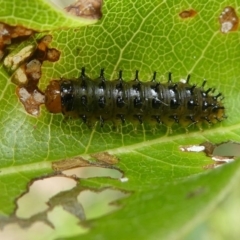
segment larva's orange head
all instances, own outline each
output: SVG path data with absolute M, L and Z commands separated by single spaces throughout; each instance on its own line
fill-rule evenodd
M 54 113 L 60 113 L 62 112 L 61 95 L 60 86 L 60 82 L 56 80 L 52 80 L 48 86 L 47 87 L 45 93 L 45 105 L 49 112 Z

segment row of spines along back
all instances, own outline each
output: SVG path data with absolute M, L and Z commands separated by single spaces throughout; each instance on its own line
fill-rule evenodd
M 82 68 L 81 74 L 78 80 L 61 80 L 62 106 L 64 114 L 81 117 L 84 122 L 98 120 L 102 123 L 107 120 L 113 121 L 120 120 L 123 122 L 126 120 L 132 121 L 137 120 L 141 123 L 148 121 L 153 121 L 168 125 L 172 122 L 180 123 L 184 125 L 194 124 L 205 121 L 209 123 L 220 121 L 225 117 L 223 104 L 217 99 L 222 95 L 220 93 L 213 97 L 210 93 L 215 91 L 210 88 L 204 91 L 205 80 L 200 88 L 189 84 L 190 76 L 189 74 L 185 82 L 172 83 L 171 73 L 169 73 L 168 83 L 161 83 L 156 81 L 156 72 L 154 72 L 152 80 L 147 82 L 143 82 L 139 80 L 138 71 L 136 71 L 135 80 L 125 82 L 122 77 L 122 71 L 119 72 L 119 79 L 112 81 L 106 81 L 103 68 L 101 70 L 100 75 L 97 79 L 92 80 L 85 75 L 85 68 Z

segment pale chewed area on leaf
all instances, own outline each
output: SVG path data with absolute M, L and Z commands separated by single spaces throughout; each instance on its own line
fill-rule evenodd
M 24 106 L 26 111 L 30 114 L 34 116 L 38 116 L 40 111 L 40 105 L 44 103 L 44 95 L 37 89 L 36 89 L 31 93 L 28 92 L 26 88 L 22 87 L 21 88 L 17 88 L 16 92 L 19 98 L 19 99 Z
M 82 169 L 82 173 L 78 175 L 76 172 L 67 174 L 68 170 L 50 176 L 40 178 L 33 181 L 29 186 L 27 191 L 19 196 L 16 202 L 16 211 L 9 217 L 0 218 L 0 239 L 16 239 L 20 240 L 43 239 L 53 240 L 59 238 L 65 238 L 80 235 L 86 233 L 91 230 L 91 225 L 88 225 L 88 220 L 92 220 L 111 213 L 123 207 L 118 201 L 131 195 L 131 193 L 126 191 L 122 191 L 115 188 L 101 188 L 99 189 L 83 187 L 76 177 L 80 178 L 101 177 L 121 178 L 122 174 L 119 170 L 100 167 L 92 167 L 92 164 L 84 159 L 79 159 L 78 164 L 85 167 L 72 168 L 71 170 Z M 118 172 L 118 176 L 112 177 L 106 170 Z M 84 171 L 91 171 L 90 175 Z
M 230 6 L 228 6 L 224 8 L 219 17 L 220 29 L 221 32 L 223 33 L 227 33 L 233 31 L 237 31 L 239 23 L 239 17 L 238 17 L 236 12 L 234 8 Z
M 30 56 L 34 50 L 35 46 L 32 44 L 30 44 L 23 48 L 18 52 L 13 54 L 8 55 L 4 60 L 4 66 L 12 71 L 16 70 L 16 68 L 20 66 L 20 64 Z
M 103 1 L 104 0 L 49 0 L 49 2 L 50 2 L 62 9 L 63 9 L 68 13 L 74 16 L 79 17 L 91 19 L 100 19 L 102 16 L 102 12 L 101 12 Z
M 7 24 L 3 23 L 0 23 L 0 60 L 4 57 L 5 53 L 5 49 L 8 45 L 12 44 L 12 41 L 17 39 L 30 36 L 34 34 L 34 31 L 30 29 L 25 28 L 21 26 L 11 26 Z
M 215 144 L 210 142 L 205 142 L 201 144 L 197 145 L 192 145 L 182 146 L 181 145 L 180 150 L 184 152 L 194 152 L 196 153 L 203 152 L 214 161 L 215 161 L 215 163 L 204 166 L 205 169 L 213 168 L 218 167 L 225 163 L 229 163 L 235 160 L 236 157 L 240 156 L 240 143 L 234 142 L 228 141 L 230 142 L 224 142 L 219 144 Z
M 46 61 L 54 62 L 58 60 L 60 56 L 60 51 L 54 48 L 50 48 L 49 46 L 52 41 L 52 35 L 47 35 L 40 34 L 35 38 L 30 38 L 11 48 L 9 54 L 5 56 L 3 61 L 3 65 L 9 74 L 12 82 L 17 86 L 16 93 L 20 101 L 23 105 L 27 113 L 34 116 L 38 116 L 40 113 L 40 105 L 45 104 L 45 97 L 42 91 L 38 88 L 38 84 L 40 79 L 42 75 L 42 70 L 41 70 L 43 62 Z
M 40 79 L 41 75 L 41 63 L 39 60 L 35 59 L 27 63 L 26 65 L 24 64 L 17 69 L 12 76 L 12 82 L 19 86 L 25 86 L 28 84 L 29 78 L 30 77 L 31 77 L 33 81 L 37 81 Z

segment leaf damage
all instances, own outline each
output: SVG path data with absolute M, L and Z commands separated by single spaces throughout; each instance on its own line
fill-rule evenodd
M 182 146 L 181 145 L 180 150 L 184 152 L 193 152 L 197 153 L 199 152 L 203 152 L 215 162 L 214 164 L 211 164 L 204 166 L 205 169 L 214 168 L 218 167 L 225 163 L 229 163 L 234 161 L 238 155 L 239 157 L 240 155 L 240 150 L 239 152 L 240 147 L 240 143 L 229 141 L 228 142 L 224 142 L 217 144 L 216 144 L 209 142 L 204 142 L 198 145 L 192 145 Z
M 179 16 L 183 19 L 192 18 L 196 16 L 197 12 L 193 9 L 188 9 L 190 10 L 184 10 L 179 13 Z
M 76 1 L 68 6 L 67 6 L 63 9 L 70 14 L 77 17 L 81 17 L 91 19 L 101 19 L 102 15 L 102 10 L 101 12 L 103 1 L 104 0 L 78 0 Z
M 118 163 L 118 159 L 116 156 L 112 155 L 107 152 L 98 152 L 100 153 L 90 154 L 90 157 L 94 157 L 94 161 L 90 160 L 88 160 L 80 156 L 75 157 L 62 160 L 55 162 L 52 163 L 52 169 L 58 173 L 68 176 L 72 176 L 75 178 L 87 178 L 107 176 L 111 178 L 118 179 L 122 179 L 123 177 L 123 172 L 119 169 L 112 165 Z
M 224 8 L 219 17 L 220 29 L 221 32 L 225 34 L 233 31 L 237 31 L 239 23 L 239 18 L 234 8 L 230 6 L 228 6 Z
M 43 62 L 46 61 L 55 62 L 59 60 L 60 56 L 60 51 L 54 48 L 50 48 L 49 46 L 52 41 L 52 35 L 46 35 L 40 34 L 33 38 L 33 37 L 27 40 L 16 46 L 12 46 L 13 50 L 4 58 L 3 64 L 6 69 L 11 76 L 12 82 L 18 86 L 16 89 L 16 93 L 20 101 L 23 105 L 27 113 L 34 116 L 38 116 L 40 113 L 40 105 L 44 104 L 45 100 L 45 97 L 41 90 L 37 87 L 40 79 L 42 75 L 41 70 Z
M 33 235 L 44 234 L 45 238 L 52 239 L 76 236 L 88 232 L 91 227 L 87 221 L 98 218 L 117 210 L 123 206 L 116 201 L 128 197 L 131 193 L 117 189 L 113 189 L 110 187 L 97 189 L 93 188 L 89 188 L 81 186 L 76 178 L 58 174 L 39 178 L 32 181 L 29 185 L 27 191 L 19 196 L 16 200 L 16 207 L 15 212 L 8 217 L 0 217 L 0 238 L 3 239 L 11 238 L 16 239 L 31 239 Z M 63 226 L 68 226 L 69 222 L 73 221 L 73 227 L 76 231 L 70 232 Z M 100 212 L 94 210 L 101 208 Z
M 107 152 L 99 152 L 101 153 L 96 153 L 89 155 L 91 156 L 97 160 L 98 161 L 108 164 L 112 165 L 113 164 L 117 164 L 119 161 L 119 159 L 115 156 L 111 154 L 110 154 Z
M 17 40 L 20 41 L 26 38 L 27 37 L 31 36 L 36 32 L 32 30 L 18 25 L 16 26 L 11 26 L 7 24 L 0 22 L 0 60 L 3 58 L 6 53 L 6 46 L 8 46 L 10 45 Z

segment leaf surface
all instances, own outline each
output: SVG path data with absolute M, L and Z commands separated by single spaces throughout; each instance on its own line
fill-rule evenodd
M 42 106 L 41 115 L 37 118 L 27 115 L 15 94 L 15 89 L 6 70 L 1 65 L 0 74 L 0 152 L 0 186 L 2 190 L 0 196 L 1 213 L 7 216 L 15 209 L 14 199 L 26 190 L 26 186 L 32 178 L 51 172 L 51 161 L 103 151 L 107 151 L 121 159 L 118 166 L 129 180 L 122 182 L 106 178 L 99 178 L 81 181 L 82 187 L 113 187 L 132 192 L 131 197 L 125 199 L 121 210 L 92 222 L 93 227 L 85 237 L 90 239 L 113 238 L 117 231 L 119 239 L 157 239 L 180 239 L 197 224 L 205 219 L 230 192 L 234 181 L 239 181 L 239 163 L 237 162 L 212 170 L 203 170 L 204 166 L 213 162 L 201 152 L 197 154 L 181 152 L 179 146 L 197 144 L 207 141 L 218 143 L 230 140 L 240 141 L 239 116 L 240 66 L 239 31 L 224 34 L 220 32 L 219 16 L 228 2 L 207 1 L 126 1 L 113 1 L 109 0 L 104 2 L 102 20 L 93 25 L 76 28 L 83 25 L 53 10 L 47 15 L 42 14 L 42 9 L 49 6 L 41 1 L 30 1 L 27 10 L 30 15 L 23 18 L 21 1 L 4 2 L 5 7 L 0 12 L 0 20 L 13 24 L 17 23 L 36 30 L 49 30 L 54 39 L 50 46 L 62 51 L 60 59 L 57 63 L 43 62 L 40 88 L 44 90 L 51 79 L 78 77 L 81 66 L 85 66 L 90 77 L 97 78 L 100 68 L 105 67 L 106 78 L 112 80 L 118 78 L 118 71 L 122 68 L 125 81 L 133 80 L 135 69 L 140 70 L 140 80 L 145 81 L 151 80 L 153 71 L 158 71 L 158 81 L 167 82 L 167 72 L 172 71 L 174 80 L 186 79 L 187 74 L 191 74 L 191 83 L 200 86 L 206 77 L 208 87 L 214 87 L 225 96 L 224 103 L 228 119 L 201 132 L 196 128 L 191 128 L 187 135 L 182 127 L 175 126 L 171 135 L 167 134 L 167 128 L 163 126 L 152 129 L 148 124 L 136 128 L 131 124 L 120 126 L 117 132 L 107 123 L 102 129 L 97 124 L 91 130 L 79 120 L 66 121 L 62 115 L 52 115 Z M 193 18 L 183 19 L 179 17 L 179 12 L 192 8 L 198 13 Z M 63 17 L 61 24 L 70 28 L 54 30 L 59 27 Z

